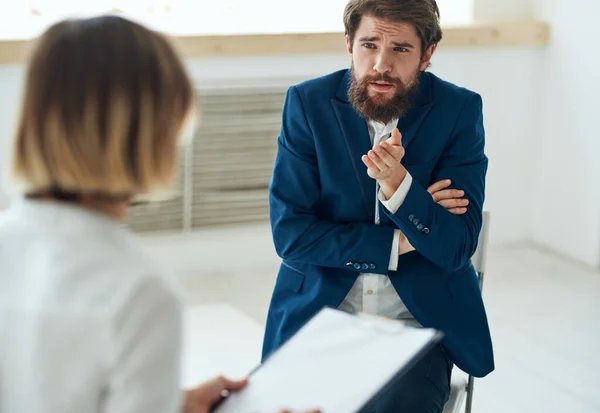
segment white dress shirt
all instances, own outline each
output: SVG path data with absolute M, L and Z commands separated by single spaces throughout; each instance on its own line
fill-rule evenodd
M 181 410 L 182 394 L 180 387 L 181 303 L 176 286 L 153 260 L 143 253 L 135 238 L 117 223 L 105 216 L 73 205 L 19 199 L 0 215 L 0 371 L 0 413 L 175 413 Z
M 396 319 L 402 319 L 418 325 L 406 307 L 392 284 L 388 276 L 379 274 L 361 273 L 338 309 L 352 313 L 361 312 Z M 412 176 L 408 173 L 395 194 L 388 200 L 384 197 L 377 184 L 376 191 L 373 195 L 375 199 L 375 224 L 380 224 L 379 207 L 379 201 L 391 212 L 395 213 L 403 202 L 412 184 Z M 368 121 L 368 129 L 373 147 L 390 137 L 391 132 L 397 127 L 398 119 L 385 124 L 374 121 Z M 397 271 L 400 242 L 402 238 L 402 251 L 408 251 L 412 248 L 399 229 L 395 229 L 392 248 L 390 254 L 389 271 Z

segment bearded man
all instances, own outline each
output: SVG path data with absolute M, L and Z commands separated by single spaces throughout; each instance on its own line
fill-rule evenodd
M 484 152 L 484 133 L 481 97 L 476 93 L 442 80 L 426 70 L 442 37 L 436 0 L 350 0 L 344 12 L 347 47 L 352 67 L 291 87 L 287 93 L 269 197 L 274 245 L 282 260 L 269 311 L 263 349 L 263 359 L 293 335 L 308 319 L 325 306 L 399 319 L 416 327 L 434 328 L 445 332 L 443 342 L 419 361 L 405 376 L 363 411 L 378 413 L 440 413 L 449 397 L 451 373 L 454 365 L 476 377 L 484 377 L 494 369 L 493 349 L 485 310 L 471 258 L 476 249 L 481 226 L 488 159 Z

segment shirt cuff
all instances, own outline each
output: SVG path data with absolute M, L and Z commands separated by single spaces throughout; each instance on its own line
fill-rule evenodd
M 412 184 L 413 179 L 408 171 L 405 178 L 391 198 L 388 201 L 380 188 L 378 195 L 379 200 L 382 204 L 391 214 L 395 214 L 401 206 L 405 199 L 409 191 Z
M 394 230 L 394 235 L 391 253 L 390 255 L 389 268 L 387 268 L 391 271 L 397 271 L 398 264 L 399 248 L 401 233 L 401 231 L 397 229 Z

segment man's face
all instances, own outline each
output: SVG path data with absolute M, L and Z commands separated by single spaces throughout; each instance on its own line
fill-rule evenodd
M 386 123 L 396 118 L 400 118 L 410 107 L 418 86 L 419 73 L 428 67 L 435 46 L 430 47 L 423 55 L 421 43 L 413 25 L 408 23 L 397 23 L 364 15 L 352 43 L 347 37 L 348 52 L 352 62 L 352 79 L 349 93 L 350 101 L 361 116 L 369 120 L 374 120 Z

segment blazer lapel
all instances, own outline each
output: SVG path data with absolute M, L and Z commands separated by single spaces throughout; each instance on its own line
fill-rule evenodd
M 402 135 L 402 143 L 404 148 L 406 149 L 410 143 L 416 136 L 423 122 L 433 106 L 432 90 L 430 86 L 431 78 L 427 72 L 423 72 L 420 76 L 419 87 L 419 92 L 415 99 L 414 105 L 405 114 L 398 122 L 398 128 Z
M 332 104 L 345 141 L 354 169 L 355 174 L 357 178 L 367 213 L 369 217 L 374 217 L 375 211 L 375 181 L 367 175 L 367 168 L 360 158 L 372 148 L 368 129 L 365 121 L 359 117 L 351 105 L 347 103 L 332 99 Z

